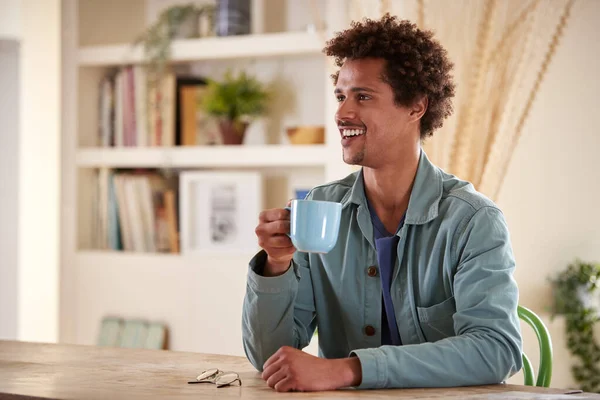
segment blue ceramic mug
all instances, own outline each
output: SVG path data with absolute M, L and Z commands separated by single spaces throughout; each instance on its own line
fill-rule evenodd
M 341 216 L 341 203 L 327 201 L 305 200 L 300 200 L 296 199 L 291 202 L 291 207 L 285 207 L 291 212 L 290 219 L 290 237 L 295 248 L 299 251 L 313 253 L 328 253 L 335 245 L 338 238 Z

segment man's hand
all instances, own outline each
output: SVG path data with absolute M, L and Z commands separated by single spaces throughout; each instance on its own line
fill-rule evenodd
M 290 230 L 290 212 L 285 209 L 271 209 L 260 212 L 259 223 L 255 230 L 258 240 L 259 246 L 265 250 L 268 256 L 263 273 L 267 277 L 280 275 L 286 272 L 290 265 L 293 255 L 296 250 L 287 234 Z
M 283 346 L 266 361 L 263 367 L 262 377 L 270 387 L 279 392 L 296 391 L 317 391 L 334 390 L 339 388 L 359 385 L 362 379 L 360 362 L 358 358 L 334 359 L 323 359 L 294 348 Z

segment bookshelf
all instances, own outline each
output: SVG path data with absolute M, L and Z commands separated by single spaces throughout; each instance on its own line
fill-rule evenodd
M 177 350 L 243 355 L 240 321 L 242 300 L 245 292 L 247 264 L 252 255 L 233 250 L 229 253 L 208 253 L 193 257 L 177 254 L 105 250 L 97 248 L 91 238 L 94 225 L 93 205 L 97 195 L 94 178 L 100 170 L 127 169 L 220 170 L 259 171 L 264 178 L 264 208 L 281 207 L 289 198 L 293 186 L 308 187 L 343 177 L 353 170 L 342 162 L 338 131 L 333 118 L 337 104 L 333 95 L 328 65 L 321 52 L 325 38 L 346 26 L 346 0 L 320 0 L 316 2 L 323 13 L 327 30 L 323 33 L 303 31 L 302 26 L 310 17 L 310 0 L 259 1 L 263 4 L 285 4 L 284 14 L 268 10 L 264 20 L 288 20 L 288 26 L 281 30 L 242 36 L 176 40 L 173 46 L 173 64 L 193 74 L 216 76 L 229 66 L 247 68 L 262 80 L 278 79 L 287 84 L 286 94 L 295 98 L 292 110 L 277 110 L 275 134 L 255 129 L 248 142 L 240 146 L 102 147 L 97 145 L 99 82 L 112 69 L 142 62 L 141 50 L 130 45 L 135 34 L 141 30 L 156 9 L 174 2 L 162 0 L 134 0 L 119 2 L 65 0 L 63 8 L 62 172 L 60 341 L 81 344 L 94 344 L 100 319 L 108 314 L 164 321 L 170 329 L 170 349 Z M 285 126 L 302 123 L 325 125 L 325 143 L 316 145 L 292 145 L 286 141 Z
M 269 167 L 324 167 L 327 161 L 327 148 L 323 145 L 259 145 L 257 146 L 207 146 L 185 147 L 180 146 L 167 148 L 156 147 L 142 148 L 80 148 L 77 153 L 77 163 L 78 167 L 95 168 L 99 167 L 122 168 L 160 168 L 164 167 L 183 168 L 216 168 L 221 167 L 236 168 Z
M 319 55 L 324 45 L 322 42 L 320 33 L 298 32 L 281 32 L 277 33 L 261 34 L 233 37 L 212 37 L 208 38 L 175 40 L 172 47 L 172 63 L 178 63 L 207 60 L 218 60 L 272 57 L 314 55 Z M 115 66 L 132 63 L 138 63 L 143 60 L 142 49 L 126 45 L 110 45 L 106 46 L 88 46 L 80 48 L 78 52 L 78 61 L 80 66 L 96 67 L 105 66 Z

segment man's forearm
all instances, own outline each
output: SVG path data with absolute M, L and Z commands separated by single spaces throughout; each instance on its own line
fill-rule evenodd
M 297 347 L 294 332 L 293 302 L 297 291 L 297 282 L 293 272 L 288 270 L 285 274 L 272 278 L 266 278 L 258 275 L 249 270 L 247 290 L 244 300 L 242 318 L 242 335 L 244 348 L 249 359 L 258 370 L 262 370 L 263 363 L 279 348 L 285 345 Z
M 360 349 L 352 351 L 360 360 L 363 372 L 360 387 L 373 389 L 382 388 L 398 388 L 464 386 L 490 384 L 496 384 L 509 377 L 521 368 L 521 354 L 516 342 L 491 332 L 478 332 L 447 338 L 434 343 L 428 343 L 399 346 L 383 346 L 378 348 Z

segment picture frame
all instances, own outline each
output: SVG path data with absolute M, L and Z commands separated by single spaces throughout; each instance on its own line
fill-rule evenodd
M 186 256 L 213 252 L 230 254 L 234 253 L 245 254 L 256 252 L 259 248 L 255 230 L 259 214 L 263 207 L 263 184 L 261 175 L 257 172 L 193 171 L 183 171 L 180 175 L 180 194 L 181 254 Z

